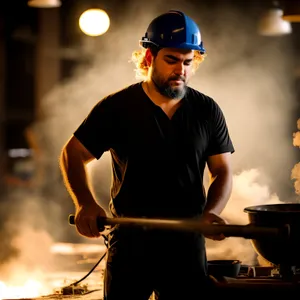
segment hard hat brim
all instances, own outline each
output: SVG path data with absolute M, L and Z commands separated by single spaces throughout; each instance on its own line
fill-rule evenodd
M 163 45 L 159 45 L 151 41 L 147 40 L 140 40 L 139 43 L 141 47 L 148 48 L 152 45 L 159 48 L 168 48 L 187 49 L 200 51 L 201 55 L 205 53 L 205 49 L 202 47 L 198 45 L 187 43 L 177 44 L 179 43 L 173 43 L 175 44 L 170 43 Z

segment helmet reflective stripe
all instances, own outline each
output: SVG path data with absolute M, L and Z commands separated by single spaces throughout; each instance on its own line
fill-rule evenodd
M 147 49 L 151 44 L 163 48 L 167 47 L 174 48 L 188 49 L 199 50 L 202 54 L 205 53 L 205 49 L 203 47 L 203 43 L 201 40 L 201 34 L 199 28 L 195 22 L 189 17 L 183 13 L 179 11 L 172 10 L 167 13 L 161 15 L 155 18 L 149 25 L 144 37 L 141 38 L 140 44 Z

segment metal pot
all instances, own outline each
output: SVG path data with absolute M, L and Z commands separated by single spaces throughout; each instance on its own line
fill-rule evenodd
M 282 227 L 288 224 L 290 229 L 289 239 L 277 239 L 273 237 L 265 237 L 261 239 L 252 239 L 251 241 L 255 251 L 265 259 L 271 263 L 277 265 L 300 266 L 300 204 L 292 203 L 285 204 L 273 204 L 253 206 L 244 208 L 244 212 L 248 213 L 248 218 L 251 224 L 256 226 L 277 227 Z
M 237 260 L 209 260 L 208 263 L 208 274 L 213 276 L 218 279 L 224 277 L 224 276 L 229 277 L 237 277 L 240 271 L 241 265 L 241 261 Z

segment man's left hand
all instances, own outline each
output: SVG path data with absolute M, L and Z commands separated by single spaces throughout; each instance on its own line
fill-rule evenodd
M 210 225 L 216 224 L 225 225 L 227 224 L 226 220 L 217 214 L 212 212 L 206 212 L 202 215 L 201 220 L 202 223 Z M 223 240 L 226 238 L 224 234 L 220 233 L 221 234 L 209 235 L 204 235 L 206 238 L 219 241 Z

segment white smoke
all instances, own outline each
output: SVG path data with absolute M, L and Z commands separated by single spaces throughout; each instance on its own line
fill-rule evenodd
M 231 197 L 227 205 L 223 211 L 222 215 L 226 221 L 230 224 L 245 225 L 249 223 L 248 214 L 243 210 L 247 207 L 264 204 L 271 204 L 282 203 L 276 194 L 272 194 L 268 186 L 261 184 L 260 181 L 263 176 L 262 172 L 257 169 L 249 169 L 233 176 L 233 189 Z M 256 256 L 250 240 L 242 238 L 230 237 L 222 241 L 218 241 L 206 240 L 208 259 L 238 259 L 245 264 L 254 264 Z

